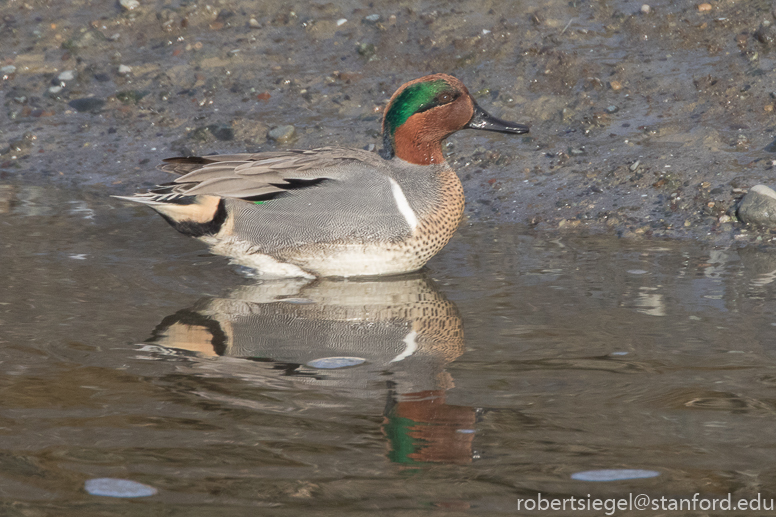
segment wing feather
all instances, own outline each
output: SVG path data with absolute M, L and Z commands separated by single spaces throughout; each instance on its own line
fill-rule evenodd
M 341 166 L 355 162 L 372 165 L 383 160 L 377 155 L 360 149 L 321 148 L 310 150 L 295 150 L 250 154 L 235 154 L 185 158 L 181 157 L 166 159 L 160 168 L 165 171 L 180 174 L 172 183 L 171 191 L 180 195 L 210 195 L 234 198 L 247 198 L 281 192 L 316 184 L 325 180 L 337 179 L 346 173 Z

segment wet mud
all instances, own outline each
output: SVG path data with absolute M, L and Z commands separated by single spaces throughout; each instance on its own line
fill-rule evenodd
M 736 205 L 749 188 L 760 183 L 773 186 L 776 86 L 772 72 L 776 31 L 771 2 L 723 0 L 700 5 L 674 2 L 576 1 L 367 3 L 215 1 L 210 4 L 167 0 L 114 3 L 91 1 L 58 2 L 29 0 L 0 2 L 0 182 L 17 184 L 92 187 L 108 194 L 128 194 L 169 179 L 154 167 L 166 156 L 332 146 L 379 147 L 380 113 L 391 93 L 403 82 L 436 71 L 461 78 L 483 107 L 499 117 L 531 125 L 531 133 L 522 138 L 462 131 L 449 139 L 445 152 L 465 184 L 469 221 L 517 222 L 543 231 L 612 233 L 625 238 L 690 238 L 722 245 L 769 244 L 773 237 L 771 230 L 746 226 L 736 218 Z

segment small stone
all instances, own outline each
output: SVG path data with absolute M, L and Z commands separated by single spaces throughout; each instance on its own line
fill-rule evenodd
M 371 24 L 374 24 L 378 22 L 381 18 L 382 17 L 378 14 L 373 14 L 369 15 L 364 18 L 364 22 Z
M 712 10 L 712 8 L 711 4 L 707 3 L 702 3 L 697 6 L 699 12 L 707 12 Z
M 17 68 L 13 65 L 7 65 L 0 68 L 0 73 L 7 75 L 15 73 L 16 69 Z
M 645 14 L 649 14 L 651 10 L 651 7 L 647 4 L 643 4 L 640 9 L 641 13 Z
M 766 46 L 772 46 L 776 41 L 776 34 L 773 27 L 768 22 L 766 25 L 765 21 L 757 30 L 754 34 L 755 38 L 762 44 Z
M 131 11 L 136 9 L 140 7 L 140 2 L 137 0 L 119 0 L 119 3 L 122 8 L 128 11 Z
M 619 111 L 619 109 L 618 107 L 614 105 L 611 105 L 606 108 L 606 111 L 611 114 L 615 113 Z
M 218 125 L 208 125 L 207 128 L 213 135 L 217 139 L 223 141 L 230 141 L 234 139 L 234 131 L 231 125 L 224 124 Z
M 48 90 L 49 93 L 52 94 L 57 94 L 61 92 L 63 88 L 61 88 L 63 87 L 58 85 L 56 86 L 51 86 Z
M 81 98 L 69 101 L 68 105 L 74 109 L 79 112 L 84 112 L 95 113 L 99 112 L 105 103 L 105 101 L 101 99 L 97 98 Z
M 719 222 L 722 224 L 726 223 L 731 221 L 731 217 L 727 215 L 723 215 L 719 217 Z
M 149 93 L 146 91 L 129 90 L 116 93 L 116 99 L 125 104 L 136 104 L 144 97 Z
M 343 18 L 337 20 L 336 24 L 338 27 L 346 23 L 347 21 L 347 19 Z
M 763 110 L 766 112 L 772 112 L 774 111 L 774 107 L 773 104 L 767 104 L 763 106 Z
M 249 27 L 252 28 L 256 29 L 261 28 L 261 26 L 259 22 L 254 18 L 250 18 L 249 23 Z
M 376 48 L 374 44 L 370 43 L 361 43 L 357 48 L 357 52 L 363 57 L 370 58 L 374 56 L 376 52 Z
M 610 86 L 614 91 L 618 91 L 622 89 L 622 84 L 620 81 L 614 80 L 610 82 Z
M 59 74 L 57 78 L 60 81 L 72 81 L 75 77 L 75 71 L 71 70 L 66 70 Z
M 118 73 L 122 75 L 126 75 L 132 72 L 132 68 L 126 65 L 121 64 L 118 69 Z
M 746 223 L 766 226 L 771 227 L 776 227 L 776 191 L 764 185 L 761 184 L 753 186 L 742 199 L 738 207 L 737 214 L 739 219 Z
M 296 131 L 294 125 L 285 125 L 283 126 L 279 126 L 272 129 L 268 132 L 268 138 L 275 141 L 279 143 L 285 143 L 289 142 L 294 139 L 296 135 Z

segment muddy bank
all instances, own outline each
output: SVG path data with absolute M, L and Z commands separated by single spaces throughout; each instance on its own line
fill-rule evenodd
M 611 232 L 631 238 L 675 237 L 708 240 L 718 244 L 771 242 L 772 231 L 745 226 L 736 219 L 735 204 L 754 184 L 776 185 L 773 168 L 776 155 L 766 149 L 776 136 L 776 86 L 772 72 L 776 30 L 770 1 L 718 1 L 700 5 L 669 2 L 584 2 L 552 1 L 389 4 L 306 2 L 302 3 L 229 1 L 205 3 L 142 0 L 136 2 L 6 2 L 0 5 L 0 179 L 5 183 L 91 187 L 109 194 L 127 194 L 168 179 L 154 165 L 170 155 L 252 151 L 337 145 L 363 147 L 378 143 L 381 110 L 391 93 L 404 81 L 432 72 L 448 72 L 463 80 L 485 108 L 500 117 L 530 124 L 531 134 L 522 138 L 462 131 L 449 140 L 446 152 L 465 185 L 469 220 L 524 223 L 540 230 Z

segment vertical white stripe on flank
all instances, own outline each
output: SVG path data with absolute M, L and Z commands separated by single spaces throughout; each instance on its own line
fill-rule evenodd
M 397 207 L 413 231 L 418 226 L 418 220 L 416 215 L 410 206 L 399 184 L 394 179 L 389 178 L 391 185 L 392 191 Z
M 412 355 L 417 349 L 416 336 L 417 338 L 417 332 L 413 330 L 406 336 L 403 340 L 406 346 L 405 350 L 390 361 L 391 363 L 400 361 Z

